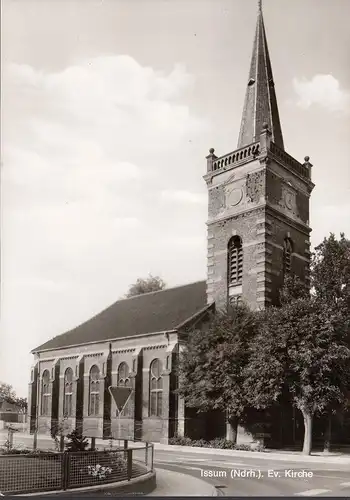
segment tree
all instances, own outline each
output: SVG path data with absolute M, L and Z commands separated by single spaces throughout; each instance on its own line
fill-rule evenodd
M 16 397 L 16 395 L 12 385 L 2 382 L 0 382 L 0 402 L 5 401 L 9 402 L 13 402 Z
M 248 346 L 257 329 L 257 316 L 244 306 L 233 306 L 225 313 L 219 312 L 211 316 L 209 322 L 200 330 L 196 329 L 189 332 L 187 341 L 184 350 L 180 356 L 178 371 L 179 379 L 179 387 L 178 392 L 184 399 L 187 406 L 203 411 L 215 409 L 228 413 L 228 422 L 231 428 L 229 439 L 236 442 L 236 435 L 238 420 L 246 408 L 246 394 L 243 388 L 243 370 L 248 360 Z
M 287 274 L 284 279 L 284 285 L 280 292 L 280 305 L 284 305 L 289 303 L 297 299 L 303 299 L 301 298 L 308 299 L 310 296 L 310 291 L 308 286 L 296 276 L 291 274 Z
M 22 413 L 25 413 L 27 409 L 27 400 L 28 399 L 24 398 L 17 397 L 12 385 L 2 382 L 0 382 L 0 402 L 5 401 L 9 403 L 14 404 L 19 408 Z
M 313 419 L 315 414 L 325 412 L 330 405 L 345 405 L 347 388 L 350 381 L 349 373 L 350 351 L 340 313 L 334 310 L 330 311 L 315 297 L 305 295 L 295 298 L 294 293 L 286 289 L 293 281 L 296 286 L 297 279 L 288 282 L 281 296 L 285 298 L 280 308 L 272 307 L 265 311 L 263 324 L 260 333 L 254 338 L 250 348 L 250 359 L 245 370 L 245 390 L 249 395 L 250 404 L 256 408 L 266 408 L 280 399 L 285 392 L 289 394 L 293 405 L 300 410 L 303 416 L 305 429 L 303 451 L 306 455 L 311 453 Z
M 28 405 L 27 398 L 25 398 L 15 397 L 13 401 L 15 401 L 14 402 L 20 410 L 21 413 L 26 413 Z
M 311 269 L 311 280 L 315 295 L 327 305 L 342 310 L 345 315 L 350 316 L 350 240 L 346 239 L 344 233 L 340 233 L 340 240 L 336 239 L 335 235 L 332 232 L 329 237 L 324 239 L 322 243 L 316 247 L 313 255 Z
M 323 307 L 331 313 L 334 309 L 341 314 L 344 330 L 350 330 L 349 326 L 350 322 L 350 240 L 346 239 L 345 234 L 341 232 L 339 241 L 332 232 L 329 237 L 324 239 L 322 243 L 316 247 L 313 255 L 311 269 L 311 279 L 313 288 L 313 292 L 317 299 L 323 303 Z M 326 430 L 324 447 L 325 451 L 330 451 L 331 439 L 332 415 L 338 412 L 340 407 L 331 405 L 328 409 L 328 425 Z M 350 344 L 350 334 L 349 336 L 349 346 Z
M 72 452 L 85 451 L 88 446 L 89 443 L 87 438 L 81 434 L 78 430 L 74 430 L 69 434 L 67 435 L 68 441 L 66 447 L 66 451 L 68 452 Z
M 150 274 L 147 278 L 141 278 L 137 279 L 136 283 L 130 285 L 129 290 L 126 296 L 128 298 L 150 292 L 163 290 L 166 286 L 165 282 L 158 276 L 154 276 Z

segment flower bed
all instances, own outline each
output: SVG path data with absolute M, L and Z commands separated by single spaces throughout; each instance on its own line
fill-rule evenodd
M 10 453 L 0 454 L 0 493 L 15 494 L 43 491 L 50 491 L 92 486 L 126 480 L 143 475 L 147 472 L 147 468 L 139 463 L 134 463 L 132 449 L 119 451 L 92 451 L 59 453 L 55 452 L 32 451 L 27 449 L 12 449 Z

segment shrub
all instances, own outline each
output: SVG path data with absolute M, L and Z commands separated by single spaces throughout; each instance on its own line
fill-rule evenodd
M 23 448 L 13 448 L 9 450 L 1 446 L 0 450 L 0 454 L 13 455 L 37 455 L 42 454 L 40 455 L 51 453 L 43 450 L 35 450 Z
M 236 449 L 236 446 L 234 442 L 227 440 L 224 438 L 217 438 L 211 441 L 210 442 L 210 447 L 221 449 Z
M 110 463 L 112 467 L 120 472 L 126 472 L 127 468 L 127 462 L 120 453 L 116 452 L 107 452 L 108 456 L 110 459 L 109 463 Z
M 169 444 L 173 445 L 186 446 L 193 446 L 193 442 L 190 438 L 186 437 L 183 437 L 177 436 L 169 439 Z
M 68 443 L 67 441 L 66 447 L 66 451 L 68 452 L 72 452 L 85 451 L 89 444 L 88 439 L 76 430 L 74 430 L 69 434 L 67 435 Z
M 262 445 L 257 443 L 247 444 L 235 444 L 234 442 L 226 440 L 225 438 L 217 438 L 211 441 L 207 441 L 203 439 L 197 440 L 192 440 L 187 437 L 174 437 L 169 439 L 169 444 L 172 445 L 186 446 L 199 447 L 205 447 L 219 449 L 230 449 L 244 451 L 256 451 L 261 452 L 265 450 L 265 447 Z
M 88 474 L 99 479 L 107 479 L 107 476 L 111 474 L 113 470 L 109 467 L 104 467 L 99 464 L 95 465 L 97 466 L 93 466 L 89 465 L 87 468 L 88 470 Z

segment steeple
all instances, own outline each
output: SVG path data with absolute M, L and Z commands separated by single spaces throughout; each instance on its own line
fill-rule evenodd
M 274 85 L 272 70 L 264 24 L 261 1 L 259 0 L 258 5 L 258 15 L 249 76 L 238 143 L 238 148 L 240 148 L 258 141 L 264 124 L 266 122 L 272 135 L 271 140 L 282 149 L 284 149 L 283 139 Z

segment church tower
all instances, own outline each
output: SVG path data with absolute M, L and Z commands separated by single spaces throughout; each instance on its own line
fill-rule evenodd
M 278 302 L 279 294 L 286 273 L 292 272 L 307 283 L 309 279 L 310 245 L 309 206 L 310 196 L 314 185 L 311 180 L 311 164 L 306 156 L 302 164 L 285 151 L 273 76 L 260 0 L 259 5 L 254 43 L 237 148 L 228 154 L 216 156 L 214 149 L 210 149 L 207 159 L 207 172 L 204 178 L 207 184 L 209 201 L 208 214 L 208 260 L 207 295 L 208 303 L 215 301 L 217 308 L 225 308 L 228 303 L 243 301 L 253 309 L 263 308 Z

